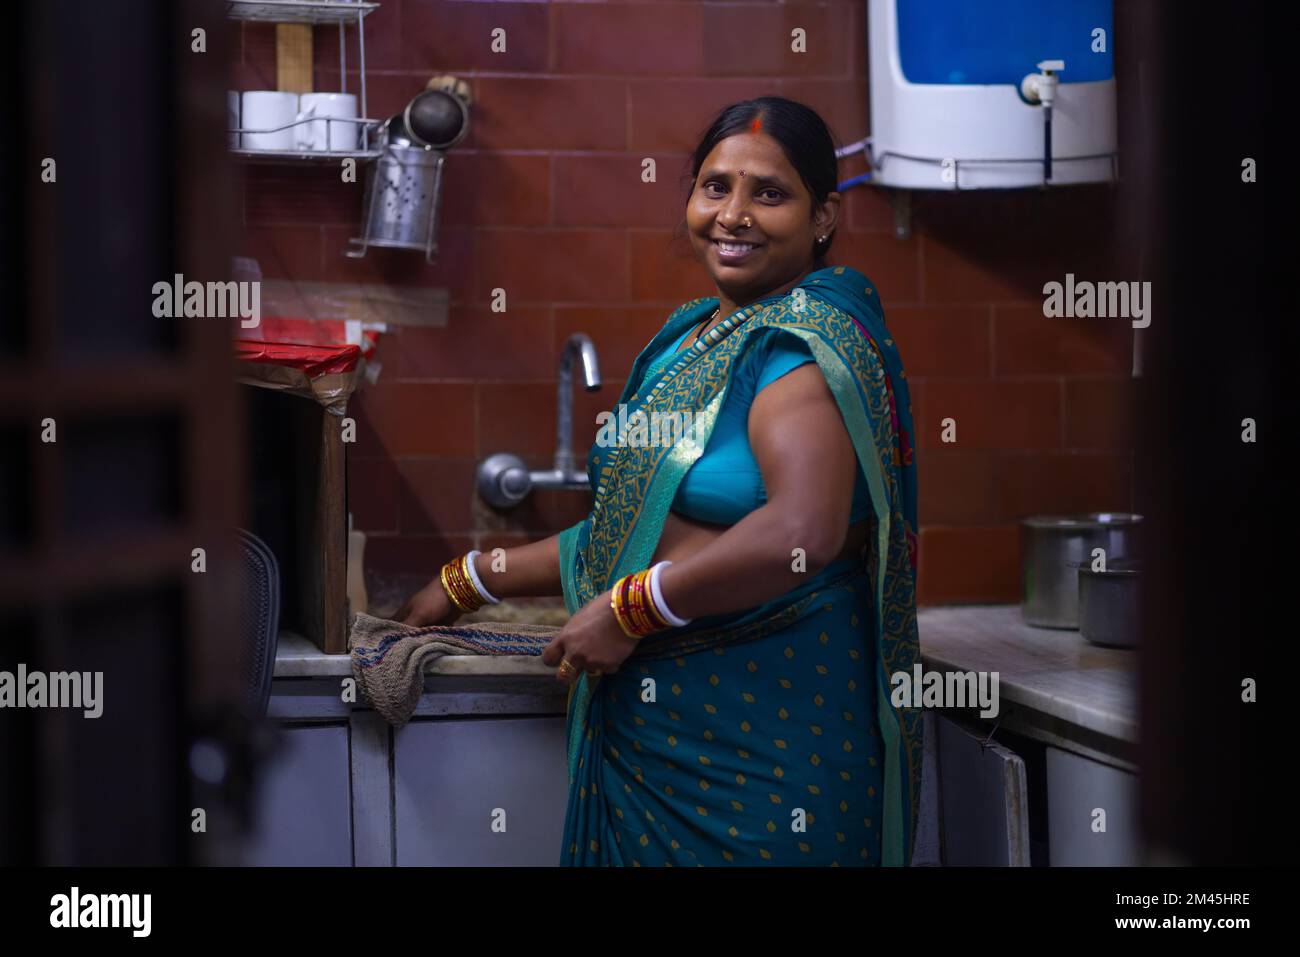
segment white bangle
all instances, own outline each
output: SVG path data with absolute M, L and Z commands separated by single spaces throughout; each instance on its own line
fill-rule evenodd
M 494 604 L 499 603 L 500 599 L 493 597 L 483 584 L 477 572 L 474 560 L 482 551 L 477 550 L 471 550 L 467 554 L 465 563 L 471 580 L 478 593 L 487 603 Z
M 672 563 L 668 561 L 661 561 L 652 568 L 649 578 L 652 599 L 657 609 L 670 624 L 676 627 L 681 627 L 687 625 L 691 619 L 682 619 L 673 614 L 666 604 L 660 586 L 660 578 L 662 569 Z

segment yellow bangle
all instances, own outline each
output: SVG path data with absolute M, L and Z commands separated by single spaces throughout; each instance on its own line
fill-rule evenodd
M 466 566 L 468 559 L 468 553 L 445 564 L 440 571 L 440 581 L 451 602 L 463 613 L 470 613 L 488 603 L 479 593 L 468 573 Z
M 622 631 L 630 638 L 637 640 L 641 637 L 629 624 L 619 601 L 621 590 L 627 576 L 623 577 L 616 582 L 611 591 L 610 605 L 616 619 Z
M 667 626 L 661 623 L 663 618 L 653 606 L 648 585 L 648 570 L 624 576 L 617 581 L 611 590 L 610 604 L 621 629 L 631 638 L 638 640 Z

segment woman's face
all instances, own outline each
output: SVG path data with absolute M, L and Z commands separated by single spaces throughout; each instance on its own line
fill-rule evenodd
M 814 200 L 776 140 L 763 132 L 747 132 L 726 137 L 715 146 L 702 164 L 687 206 L 687 223 L 693 249 L 710 273 L 720 293 L 738 306 L 793 284 L 810 269 L 815 238 L 827 234 L 836 226 L 840 195 L 832 192 L 815 218 L 813 214 Z

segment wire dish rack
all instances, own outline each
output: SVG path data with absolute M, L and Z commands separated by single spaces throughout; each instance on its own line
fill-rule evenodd
M 233 141 L 229 151 L 232 155 L 254 162 L 337 162 L 341 157 L 369 161 L 379 158 L 381 151 L 373 143 L 381 121 L 366 117 L 365 17 L 379 8 L 379 3 L 348 0 L 225 0 L 227 18 L 247 21 L 322 25 L 335 24 L 338 30 L 340 92 L 347 93 L 347 56 L 346 25 L 355 25 L 359 73 L 359 118 L 325 117 L 307 117 L 279 127 L 264 129 L 238 127 L 228 130 Z M 359 126 L 358 148 L 338 150 L 292 149 L 244 149 L 242 134 L 273 133 L 305 124 L 326 123 L 326 145 L 332 143 L 333 123 L 355 124 Z

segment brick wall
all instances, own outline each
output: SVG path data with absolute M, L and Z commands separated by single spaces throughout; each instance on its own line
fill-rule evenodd
M 351 280 L 447 288 L 451 309 L 446 329 L 405 328 L 382 339 L 380 381 L 352 401 L 361 434 L 349 453 L 350 502 L 357 526 L 368 533 L 367 566 L 375 581 L 429 578 L 444 560 L 471 547 L 509 546 L 552 534 L 587 514 L 586 493 L 541 492 L 514 511 L 498 514 L 478 500 L 473 489 L 476 462 L 494 451 L 515 451 L 532 467 L 549 467 L 554 447 L 555 361 L 568 333 L 586 331 L 597 344 L 606 387 L 575 399 L 575 447 L 584 450 L 595 435 L 595 415 L 615 402 L 636 354 L 681 300 L 715 292 L 675 227 L 685 216 L 678 172 L 715 111 L 734 100 L 775 92 L 819 110 L 842 145 L 867 135 L 867 98 L 863 3 L 494 3 L 387 0 L 366 20 L 369 115 L 393 114 L 436 73 L 454 73 L 469 81 L 474 97 L 470 135 L 447 155 L 439 263 L 429 267 L 418 252 L 372 250 L 362 261 L 343 258 L 348 238 L 359 234 L 360 186 L 342 184 L 332 169 L 244 167 L 241 199 L 246 230 L 242 253 L 257 257 L 267 278 Z M 830 259 L 862 269 L 877 285 L 906 365 L 918 431 L 921 537 L 920 599 L 923 603 L 1013 601 L 1018 597 L 1018 519 L 1030 513 L 1131 508 L 1132 457 L 1129 430 L 1131 331 L 1123 320 L 1042 318 L 1042 284 L 1071 272 L 1081 279 L 1137 280 L 1141 240 L 1121 187 L 1091 186 L 1057 190 L 915 195 L 911 238 L 896 239 L 889 202 L 871 187 L 853 189 Z M 1123 150 L 1133 148 L 1140 123 L 1135 50 L 1142 47 L 1134 5 L 1117 4 L 1115 37 Z M 268 25 L 244 24 L 234 82 L 237 89 L 274 88 L 274 32 Z M 336 34 L 316 30 L 316 90 L 339 88 Z M 788 34 L 795 25 L 807 29 L 809 54 L 789 53 Z M 509 312 L 495 315 L 487 306 L 492 288 L 508 290 Z M 507 53 L 491 54 L 487 38 L 495 26 L 507 30 Z M 655 157 L 659 183 L 640 183 L 640 160 Z M 957 443 L 940 443 L 940 420 L 957 418 Z M 860 155 L 840 164 L 844 179 L 867 169 Z

